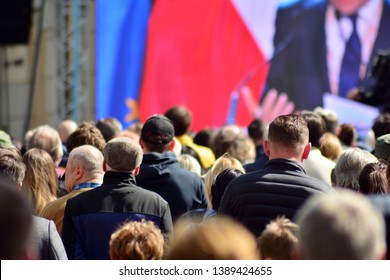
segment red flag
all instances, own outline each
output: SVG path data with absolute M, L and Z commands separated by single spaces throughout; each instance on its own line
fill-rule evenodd
M 232 92 L 237 89 L 242 81 L 251 88 L 255 99 L 259 100 L 259 96 L 263 86 L 268 68 L 267 62 L 233 3 L 229 0 L 200 1 L 196 0 L 160 0 L 155 3 L 149 24 L 145 73 L 140 100 L 140 107 L 141 121 L 145 121 L 150 115 L 158 113 L 163 114 L 166 110 L 175 105 L 184 105 L 193 112 L 193 130 L 197 131 L 206 127 L 219 127 L 225 124 L 229 112 Z M 236 123 L 245 126 L 252 120 L 251 106 L 247 106 L 243 99 L 239 98 L 236 116 Z M 246 81 L 253 72 L 253 77 Z

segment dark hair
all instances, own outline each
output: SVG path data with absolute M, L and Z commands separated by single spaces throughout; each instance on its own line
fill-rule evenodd
M 218 210 L 223 195 L 226 189 L 226 188 L 232 180 L 245 173 L 237 169 L 227 168 L 223 170 L 216 176 L 216 177 L 211 187 L 212 206 L 214 210 Z
M 254 141 L 258 141 L 262 139 L 263 139 L 264 135 L 265 128 L 265 124 L 262 120 L 258 119 L 254 119 L 248 126 L 247 128 L 248 132 L 248 136 Z
M 0 176 L 0 256 L 0 260 L 6 260 L 21 259 L 26 250 L 29 243 L 32 225 L 32 215 L 30 207 L 27 201 L 17 190 L 16 184 L 8 180 L 7 178 Z
M 373 124 L 372 128 L 373 132 L 374 130 L 375 138 L 377 138 L 383 135 L 388 134 L 390 133 L 390 113 L 382 113 L 375 119 Z
M 122 126 L 118 119 L 111 117 L 107 118 L 105 118 L 101 119 L 96 122 L 96 128 L 98 128 L 102 134 L 106 142 L 107 142 L 120 134 L 122 130 Z
M 311 142 L 312 146 L 315 147 L 319 148 L 320 146 L 320 140 L 326 131 L 326 125 L 324 119 L 319 115 L 313 112 L 309 111 L 303 111 L 301 114 L 305 121 L 306 121 L 309 131 L 309 142 Z
M 102 152 L 106 143 L 105 139 L 100 131 L 93 123 L 89 122 L 82 122 L 79 126 L 77 130 L 72 133 L 69 137 L 66 144 L 68 152 L 69 153 L 75 148 L 84 145 L 91 145 L 95 147 Z
M 165 113 L 165 117 L 166 117 L 171 120 L 174 126 L 175 134 L 175 136 L 180 136 L 185 134 L 189 131 L 191 124 L 192 120 L 192 116 L 191 112 L 185 107 L 183 106 L 175 106 L 171 108 Z
M 339 128 L 338 136 L 341 141 L 346 145 L 350 147 L 351 147 L 353 143 L 357 140 L 357 134 L 356 127 L 350 124 L 341 124 Z
M 273 142 L 280 143 L 286 147 L 295 148 L 299 145 L 305 144 L 309 138 L 309 130 L 306 122 L 302 116 L 294 114 L 288 114 L 279 116 L 272 121 L 269 126 L 269 130 L 268 137 L 269 141 Z
M 362 170 L 359 176 L 359 187 L 360 185 L 359 191 L 364 194 L 383 194 L 387 192 L 388 181 L 386 176 L 387 164 L 381 161 L 378 162 L 370 163 L 365 166 Z
M 211 144 L 216 133 L 213 129 L 209 128 L 204 128 L 197 133 L 193 139 L 193 141 L 195 144 L 211 148 Z

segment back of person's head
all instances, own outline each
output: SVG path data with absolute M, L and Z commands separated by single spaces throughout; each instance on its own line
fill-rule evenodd
M 154 115 L 147 119 L 142 128 L 141 133 L 141 139 L 140 141 L 141 145 L 146 151 L 151 152 L 163 153 L 174 147 L 171 145 L 175 134 L 174 125 L 171 120 L 166 117 L 162 115 Z
M 133 132 L 140 136 L 141 134 L 142 129 L 143 125 L 143 123 L 141 122 L 137 122 L 132 124 L 125 129 L 128 131 Z
M 204 180 L 206 193 L 209 199 L 209 204 L 211 207 L 211 187 L 217 175 L 222 171 L 227 168 L 237 169 L 243 173 L 245 173 L 245 168 L 244 170 L 243 166 L 239 160 L 227 153 L 225 153 L 225 154 L 218 158 L 216 160 L 212 167 L 211 167 L 203 177 Z
M 181 218 L 174 224 L 174 237 L 168 247 L 167 258 L 171 260 L 253 260 L 259 258 L 256 241 L 255 237 L 242 225 L 228 217 L 223 217 L 217 216 L 208 219 L 200 223 L 195 223 L 190 220 Z
M 111 171 L 124 172 L 131 172 L 135 170 L 141 164 L 143 156 L 143 152 L 140 145 L 129 138 L 125 137 L 118 137 L 109 141 L 105 146 L 103 152 L 104 160 L 106 164 L 111 168 Z
M 174 126 L 175 134 L 175 136 L 180 136 L 185 134 L 189 132 L 191 127 L 192 119 L 192 114 L 186 107 L 182 106 L 174 106 L 169 109 L 164 115 L 170 120 L 171 120 Z
M 217 211 L 219 209 L 220 203 L 220 202 L 225 191 L 230 182 L 241 175 L 245 173 L 239 169 L 227 168 L 218 173 L 212 185 L 211 186 L 211 200 L 212 208 Z
M 66 146 L 69 153 L 76 147 L 84 145 L 91 145 L 103 152 L 104 147 L 106 143 L 105 139 L 100 131 L 93 123 L 89 122 L 82 122 L 79 126 L 69 137 L 66 143 Z
M 295 155 L 301 155 L 309 141 L 309 130 L 306 122 L 302 116 L 294 114 L 288 114 L 279 116 L 272 121 L 269 126 L 268 136 L 268 140 L 271 145 L 276 145 L 278 150 L 282 148 Z
M 111 236 L 109 245 L 110 247 L 109 252 L 111 260 L 161 260 L 164 252 L 164 238 L 159 228 L 152 222 L 143 220 L 144 221 L 133 221 L 127 222 L 120 226 Z
M 9 148 L 13 146 L 14 146 L 12 142 L 11 136 L 4 131 L 2 130 L 0 130 L 0 148 Z
M 41 149 L 47 152 L 51 157 L 54 163 L 57 164 L 61 161 L 63 154 L 62 144 L 61 139 L 57 130 L 52 127 L 48 125 L 43 125 L 36 128 L 33 133 L 29 141 L 28 145 L 28 149 L 36 148 Z
M 377 138 L 383 135 L 388 134 L 390 133 L 390 113 L 381 113 L 374 121 L 372 128 L 373 132 L 374 132 L 375 138 Z
M 270 222 L 265 229 L 257 239 L 258 245 L 259 246 L 261 259 L 289 260 L 293 259 L 298 241 L 297 235 L 298 229 L 298 225 L 294 223 L 289 219 L 284 217 L 278 217 Z
M 181 150 L 180 154 L 183 155 L 190 155 L 198 161 L 202 168 L 201 161 L 199 155 L 195 150 L 195 149 L 187 145 L 180 144 L 181 146 Z M 176 146 L 176 143 L 175 144 Z
M 326 127 L 326 131 L 335 134 L 337 134 L 337 132 L 339 124 L 338 116 L 336 112 L 331 110 L 325 109 L 321 107 L 317 107 L 312 111 L 322 117 L 325 123 Z
M 193 139 L 193 141 L 195 144 L 211 148 L 212 146 L 212 142 L 215 136 L 216 132 L 216 131 L 211 128 L 205 128 L 197 132 Z
M 77 172 L 78 176 L 80 176 L 80 172 L 79 168 L 82 167 L 83 173 L 83 177 L 77 180 L 88 180 L 78 184 L 83 183 L 96 178 L 104 175 L 103 166 L 103 162 L 104 160 L 102 152 L 95 147 L 90 145 L 83 145 L 73 149 L 70 154 L 67 164 L 66 170 L 65 185 L 68 191 L 72 190 L 75 182 L 72 180 L 76 179 L 71 175 L 68 175 L 72 172 Z
M 19 151 L 15 148 L 0 148 L 0 174 L 8 178 L 9 180 L 18 185 L 19 189 L 21 187 L 21 183 L 25 176 L 26 167 L 22 160 L 22 157 Z
M 357 138 L 358 136 L 357 131 L 355 126 L 351 124 L 341 124 L 339 128 L 338 134 L 337 134 L 340 140 L 347 146 L 352 147 L 356 146 Z
M 326 126 L 325 122 L 322 117 L 315 113 L 311 111 L 303 111 L 301 114 L 302 116 L 305 120 L 307 124 L 309 131 L 309 142 L 313 145 L 311 146 L 319 148 L 320 146 L 320 140 L 323 135 L 326 131 Z
M 239 160 L 242 163 L 248 160 L 248 152 L 249 143 L 248 139 L 240 127 L 236 125 L 226 125 L 220 129 L 216 134 L 213 141 L 212 148 L 216 158 L 221 156 L 226 153 L 228 153 Z
M 76 130 L 78 126 L 76 122 L 72 120 L 63 120 L 58 127 L 57 130 L 61 139 L 62 144 L 66 144 L 67 140 L 71 133 L 72 133 Z
M 376 140 L 374 152 L 374 155 L 379 159 L 387 161 L 390 155 L 390 134 L 386 134 L 377 138 Z
M 178 156 L 178 160 L 180 164 L 180 167 L 187 170 L 195 173 L 199 175 L 200 177 L 202 174 L 202 168 L 199 162 L 194 156 L 187 154 L 183 154 Z
M 53 161 L 49 154 L 44 150 L 36 148 L 31 148 L 23 156 L 23 161 L 26 166 L 26 171 L 21 192 L 27 196 L 34 210 L 35 214 L 39 215 L 48 202 L 50 202 L 56 199 L 59 183 Z
M 378 162 L 370 163 L 365 166 L 360 173 L 359 178 L 359 192 L 365 194 L 382 194 L 387 193 L 388 187 L 387 176 L 386 178 L 387 163 L 380 161 Z
M 321 140 L 320 150 L 323 156 L 324 156 L 333 161 L 336 161 L 339 157 L 343 151 L 342 145 L 339 139 L 335 134 L 328 132 L 326 132 L 323 136 Z
M 265 123 L 260 119 L 255 119 L 251 121 L 247 128 L 248 134 L 248 136 L 252 139 L 254 143 L 262 144 L 266 127 Z
M 341 154 L 336 163 L 334 170 L 336 180 L 335 185 L 342 188 L 347 188 L 352 190 L 359 191 L 359 175 L 363 168 L 369 163 L 378 162 L 378 159 L 368 151 L 358 148 L 349 148 Z
M 298 238 L 299 250 L 302 259 L 325 260 L 339 260 L 343 259 L 354 260 L 371 260 L 384 258 L 386 253 L 385 224 L 382 216 L 363 195 L 347 190 L 343 190 L 338 192 L 330 194 L 313 196 L 300 208 L 296 216 L 298 226 L 299 226 Z
M 30 244 L 30 237 L 32 229 L 32 215 L 30 207 L 25 199 L 17 190 L 16 184 L 10 181 L 6 178 L 0 175 L 0 256 L 0 260 L 9 260 L 24 259 L 29 257 Z
M 113 138 L 119 136 L 123 129 L 122 125 L 119 121 L 119 120 L 113 117 L 106 117 L 108 118 L 103 118 L 98 120 L 96 123 L 96 127 L 99 129 L 103 136 L 106 142 L 107 142 Z

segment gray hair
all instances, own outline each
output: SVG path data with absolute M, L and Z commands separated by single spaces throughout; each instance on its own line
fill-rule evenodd
M 386 252 L 385 225 L 383 217 L 371 204 L 364 196 L 349 190 L 340 190 L 339 192 L 311 197 L 299 210 L 296 217 L 299 226 L 298 239 L 298 244 L 304 259 L 311 259 L 334 260 L 340 259 L 361 260 L 379 259 Z
M 118 137 L 109 141 L 104 148 L 103 153 L 106 164 L 110 167 L 116 171 L 123 172 L 129 172 L 135 170 L 141 164 L 143 156 L 143 152 L 141 146 L 137 143 L 131 139 L 127 137 Z
M 359 190 L 359 175 L 363 168 L 369 163 L 379 162 L 378 160 L 374 155 L 367 151 L 359 148 L 349 148 L 342 153 L 338 159 L 335 166 L 334 171 L 336 178 L 336 186 L 344 188 L 348 188 L 357 191 Z
M 87 173 L 91 175 L 95 173 L 102 174 L 104 173 L 103 168 L 103 159 L 104 161 L 103 155 L 101 151 L 95 147 L 91 145 L 83 145 L 78 147 L 77 147 L 72 150 L 69 156 L 68 162 L 71 162 L 73 165 L 78 163 L 82 165 Z
M 36 128 L 33 133 L 28 143 L 28 149 L 37 148 L 41 149 L 45 151 L 50 155 L 54 162 L 58 164 L 62 158 L 63 154 L 62 145 L 61 139 L 57 130 L 52 127 L 48 125 L 43 125 Z

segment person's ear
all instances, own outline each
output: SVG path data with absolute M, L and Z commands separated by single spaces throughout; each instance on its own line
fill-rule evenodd
M 305 147 L 302 155 L 302 163 L 303 161 L 303 160 L 307 159 L 310 153 L 311 148 L 311 144 L 312 143 L 308 142 Z
M 106 172 L 107 170 L 107 168 L 105 160 L 103 160 L 103 171 Z
M 78 180 L 83 177 L 84 173 L 84 168 L 80 165 L 78 166 L 77 166 L 75 171 L 76 173 L 76 179 Z
M 270 155 L 270 143 L 266 138 L 263 143 L 264 151 L 265 154 L 268 158 Z
M 136 177 L 139 173 L 140 169 L 139 165 L 138 167 L 136 167 L 134 171 L 134 174 Z

